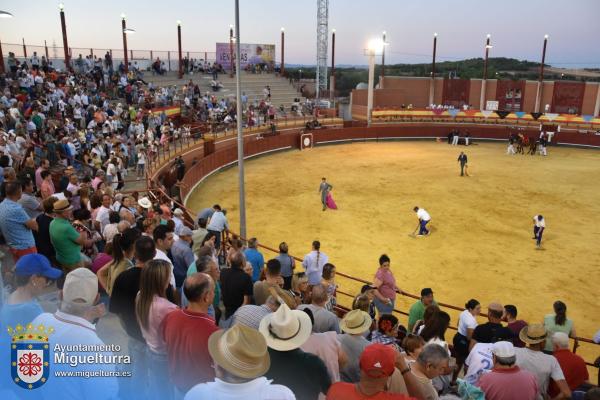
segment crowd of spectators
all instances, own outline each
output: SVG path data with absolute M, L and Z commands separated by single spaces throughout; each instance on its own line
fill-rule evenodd
M 365 285 L 353 301 L 353 309 L 340 318 L 337 305 L 336 267 L 315 240 L 302 262 L 296 263 L 284 241 L 279 246 L 279 255 L 265 261 L 256 237 L 245 242 L 230 234 L 226 210 L 217 204 L 201 211 L 194 221 L 168 196 L 143 197 L 135 193 L 119 193 L 128 174 L 144 176 L 144 165 L 156 154 L 155 148 L 181 132 L 163 115 L 146 112 L 134 88 L 141 87 L 133 70 L 116 78 L 125 106 L 109 96 L 114 74 L 106 59 L 86 62 L 82 71 L 63 73 L 20 65 L 0 80 L 0 181 L 1 187 L 0 230 L 16 267 L 3 267 L 2 275 L 8 294 L 0 312 L 1 325 L 53 326 L 50 344 L 104 344 L 96 331 L 96 323 L 109 312 L 119 318 L 131 364 L 105 364 L 92 367 L 132 374 L 130 378 L 103 377 L 101 386 L 94 380 L 49 379 L 43 388 L 55 398 L 73 399 L 94 398 L 204 399 L 210 397 L 232 399 L 413 399 L 462 398 L 513 399 L 568 398 L 574 393 L 587 391 L 586 399 L 598 399 L 598 389 L 591 386 L 584 360 L 569 350 L 569 338 L 576 335 L 573 321 L 567 317 L 567 306 L 558 300 L 542 323 L 520 321 L 516 305 L 492 303 L 487 306 L 487 323 L 477 323 L 482 306 L 475 298 L 468 301 L 458 319 L 458 331 L 450 341 L 451 317 L 437 305 L 432 288 L 423 288 L 420 298 L 410 307 L 407 328 L 393 315 L 398 295 L 403 294 L 393 274 L 390 257 L 381 254 L 372 285 Z M 223 109 L 232 119 L 233 104 L 205 100 L 192 83 L 184 87 L 184 104 L 197 111 Z M 44 312 L 36 297 L 55 286 L 61 292 L 57 312 Z M 167 103 L 175 98 L 167 88 L 150 89 Z M 180 158 L 176 162 L 179 181 L 186 169 Z M 254 107 L 248 105 L 246 114 L 250 125 Z M 51 368 L 68 370 L 71 366 L 54 364 Z M 265 105 L 271 95 L 265 87 Z

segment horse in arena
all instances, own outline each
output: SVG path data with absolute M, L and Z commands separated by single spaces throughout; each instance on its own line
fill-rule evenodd
M 537 141 L 533 138 L 531 139 L 529 139 L 529 149 L 527 154 L 534 155 L 536 154 L 537 148 Z
M 525 135 L 522 133 L 518 133 L 517 138 L 517 149 L 516 153 L 519 154 L 525 154 L 524 148 L 529 145 L 529 138 Z

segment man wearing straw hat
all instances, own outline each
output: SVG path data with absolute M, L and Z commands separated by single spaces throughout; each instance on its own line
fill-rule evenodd
M 547 337 L 547 332 L 545 327 L 541 324 L 533 324 L 524 327 L 520 332 L 519 337 L 526 344 L 526 348 L 515 348 L 516 364 L 519 368 L 530 371 L 536 376 L 538 385 L 538 399 L 544 398 L 548 389 L 550 378 L 554 381 L 560 393 L 555 399 L 567 399 L 571 397 L 571 392 L 565 378 L 562 370 L 556 358 L 542 352 L 544 348 Z
M 358 382 L 360 379 L 360 373 L 359 358 L 363 351 L 370 343 L 363 335 L 369 331 L 372 324 L 372 320 L 369 314 L 358 309 L 347 312 L 340 323 L 340 329 L 345 333 L 338 335 L 338 339 L 344 352 L 348 357 L 348 362 L 340 370 L 340 375 L 343 381 L 348 382 Z
M 294 394 L 286 387 L 278 384 L 274 384 L 263 376 L 270 366 L 270 358 L 264 337 L 257 330 L 238 324 L 227 330 L 220 330 L 213 333 L 208 340 L 208 350 L 214 362 L 216 378 L 214 382 L 199 384 L 191 388 L 185 396 L 184 400 L 190 400 L 214 398 L 221 398 L 246 400 L 250 399 L 269 400 L 273 399 L 290 400 L 295 399 Z
M 271 360 L 271 365 L 265 376 L 290 388 L 298 399 L 316 399 L 320 393 L 326 394 L 331 384 L 331 380 L 326 367 L 322 360 L 316 355 L 302 351 L 300 347 L 309 339 L 312 329 L 310 317 L 305 312 L 298 310 L 291 310 L 286 304 L 282 304 L 276 312 L 266 315 L 261 321 L 259 330 L 266 340 Z
M 49 226 L 50 239 L 56 252 L 56 259 L 58 263 L 62 268 L 65 274 L 77 268 L 82 266 L 81 255 L 81 246 L 88 247 L 95 243 L 90 239 L 86 239 L 83 233 L 79 233 L 71 224 L 72 212 L 73 208 L 68 200 L 64 199 L 55 202 L 53 206 L 53 210 L 55 217 Z

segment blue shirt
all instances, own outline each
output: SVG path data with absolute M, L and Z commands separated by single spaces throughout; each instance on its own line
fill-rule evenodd
M 24 223 L 31 219 L 20 204 L 7 198 L 0 203 L 0 229 L 8 245 L 12 248 L 18 250 L 23 250 L 36 246 L 32 232 Z
M 244 251 L 245 258 L 253 266 L 252 282 L 255 282 L 259 280 L 261 271 L 264 265 L 264 258 L 262 254 L 257 250 L 253 248 L 249 248 Z
M 177 288 L 182 286 L 188 271 L 189 266 L 194 262 L 194 255 L 188 243 L 180 239 L 175 241 L 171 248 L 171 252 Z

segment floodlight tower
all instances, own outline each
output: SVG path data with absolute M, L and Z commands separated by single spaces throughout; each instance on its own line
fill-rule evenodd
M 327 75 L 328 39 L 328 6 L 329 0 L 317 0 L 317 54 L 316 77 L 316 93 L 317 105 L 320 98 L 320 90 L 327 90 Z

